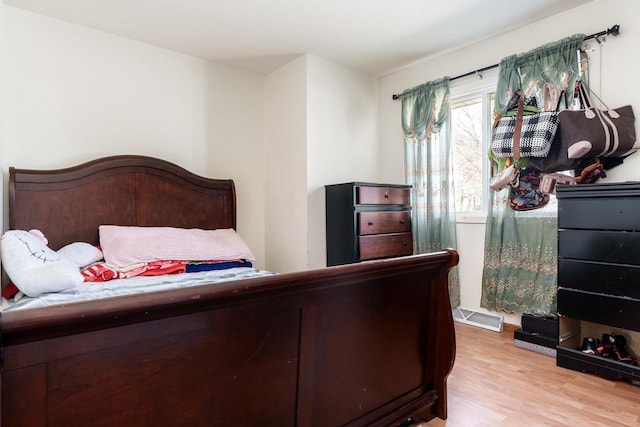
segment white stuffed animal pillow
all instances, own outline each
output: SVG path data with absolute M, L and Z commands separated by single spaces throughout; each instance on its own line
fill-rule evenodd
M 28 296 L 34 297 L 44 293 L 58 292 L 74 288 L 83 282 L 83 277 L 80 271 L 81 265 L 72 257 L 65 256 L 65 251 L 56 252 L 47 246 L 47 241 L 43 234 L 37 230 L 26 231 L 22 230 L 11 230 L 4 233 L 0 241 L 0 253 L 4 269 L 11 280 L 19 290 Z

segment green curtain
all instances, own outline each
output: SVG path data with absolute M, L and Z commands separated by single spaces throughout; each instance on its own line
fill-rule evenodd
M 542 108 L 543 95 L 542 91 L 545 83 L 551 83 L 560 91 L 564 89 L 571 95 L 580 71 L 586 72 L 587 65 L 584 60 L 586 57 L 580 48 L 585 38 L 585 34 L 578 34 L 544 45 L 526 53 L 510 56 L 502 59 L 500 63 L 494 110 L 496 114 L 504 109 L 514 91 L 521 88 L 526 96 L 535 96 L 539 103 Z
M 450 90 L 450 79 L 446 77 L 402 92 L 402 127 L 404 135 L 405 170 L 405 181 L 412 186 L 414 245 L 414 253 L 426 253 L 441 250 L 448 247 L 457 248 L 451 146 L 451 125 L 450 121 L 451 109 L 449 100 Z M 453 268 L 449 275 L 449 293 L 452 307 L 458 307 L 460 298 L 460 292 L 457 268 Z
M 549 204 L 542 209 L 525 212 L 515 212 L 506 204 L 510 189 L 506 188 L 498 192 L 490 191 L 490 206 L 486 223 L 484 268 L 483 272 L 481 306 L 491 310 L 556 316 L 557 228 L 557 203 L 553 195 Z M 505 58 L 501 61 L 496 94 L 495 113 L 502 111 L 515 90 L 521 88 L 526 96 L 535 96 L 541 108 L 543 99 L 542 90 L 546 83 L 552 83 L 558 92 L 566 90 L 570 98 L 580 71 L 585 71 L 584 54 L 579 51 L 585 35 L 579 34 L 540 47 L 530 52 Z

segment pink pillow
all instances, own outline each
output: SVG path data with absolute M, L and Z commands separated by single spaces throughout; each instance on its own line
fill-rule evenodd
M 99 228 L 100 244 L 106 263 L 119 268 L 127 267 L 136 264 L 156 261 L 175 260 L 192 261 L 235 260 L 240 259 L 255 260 L 254 256 L 248 246 L 236 232 L 232 229 L 205 230 L 201 229 L 187 229 L 168 227 L 145 227 L 102 225 Z

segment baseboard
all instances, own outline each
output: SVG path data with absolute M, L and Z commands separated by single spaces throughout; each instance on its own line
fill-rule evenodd
M 557 352 L 555 348 L 550 348 L 545 346 L 524 341 L 515 338 L 514 343 L 516 347 L 531 351 L 545 355 L 555 358 Z

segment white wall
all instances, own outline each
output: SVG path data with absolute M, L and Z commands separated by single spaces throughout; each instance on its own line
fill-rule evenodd
M 377 180 L 377 162 L 378 152 L 376 132 L 377 108 L 377 80 L 373 77 L 310 54 L 305 54 L 265 78 L 265 108 L 267 163 L 266 183 L 267 251 L 267 267 L 278 272 L 297 271 L 326 266 L 324 185 L 341 182 Z
M 379 151 L 377 133 L 377 78 L 331 62 L 316 56 L 308 55 L 308 99 L 307 162 L 308 168 L 307 181 L 308 203 L 308 268 L 318 268 L 326 266 L 325 201 L 325 185 L 345 182 L 378 180 L 378 172 L 377 168 Z
M 305 270 L 307 265 L 307 121 L 306 93 L 307 56 L 303 55 L 265 77 L 265 95 L 266 183 L 265 203 L 266 209 L 266 224 L 267 268 L 272 271 L 285 272 Z
M 248 242 L 258 259 L 256 265 L 265 266 L 264 222 L 264 161 L 263 77 L 46 17 L 4 5 L 2 26 L 3 86 L 1 160 L 5 181 L 9 166 L 24 168 L 57 168 L 70 166 L 102 156 L 118 154 L 142 154 L 166 159 L 198 173 L 217 178 L 234 178 L 238 188 L 238 231 Z
M 208 177 L 233 179 L 236 188 L 238 233 L 247 241 L 257 259 L 255 266 L 266 269 L 267 257 L 265 238 L 265 184 L 266 169 L 265 160 L 264 81 L 263 77 L 225 66 L 209 63 L 206 76 L 207 87 L 205 104 L 202 108 L 205 113 L 201 115 L 197 110 L 193 119 L 195 128 L 201 129 L 204 124 L 205 133 L 201 138 L 204 142 L 203 152 L 194 154 L 205 162 L 203 174 Z
M 405 89 L 448 75 L 455 76 L 497 63 L 505 56 L 530 50 L 543 44 L 577 33 L 589 34 L 598 32 L 617 24 L 621 25 L 621 34 L 617 38 L 611 37 L 601 46 L 600 96 L 610 105 L 632 104 L 636 112 L 640 111 L 640 85 L 635 84 L 634 77 L 640 64 L 640 58 L 636 54 L 640 39 L 640 28 L 637 18 L 640 14 L 640 2 L 629 0 L 596 0 L 579 7 L 491 39 L 414 64 L 380 79 L 380 113 L 379 118 L 381 146 L 381 177 L 387 181 L 397 181 L 403 178 L 403 156 L 401 147 L 400 112 L 400 102 L 391 100 L 392 94 L 401 92 Z M 457 229 L 460 257 L 461 307 L 479 310 L 484 238 L 484 224 L 459 224 Z M 634 154 L 621 166 L 608 172 L 608 181 L 640 180 L 640 154 Z M 510 323 L 519 323 L 519 315 L 507 315 L 504 320 Z
M 377 110 L 377 79 L 312 55 L 303 55 L 265 77 L 4 5 L 5 16 L 1 34 L 6 44 L 2 51 L 5 92 L 1 99 L 3 108 L 0 153 L 5 183 L 9 165 L 24 168 L 63 168 L 106 155 L 139 154 L 162 158 L 205 176 L 234 179 L 238 197 L 238 232 L 245 238 L 257 257 L 256 266 L 282 272 L 321 267 L 326 263 L 325 249 L 324 184 L 358 180 L 378 181 Z

